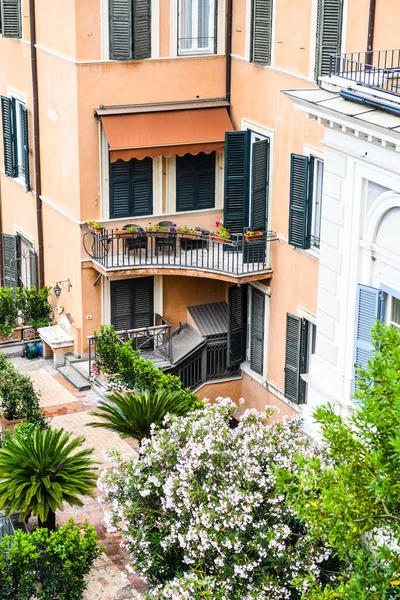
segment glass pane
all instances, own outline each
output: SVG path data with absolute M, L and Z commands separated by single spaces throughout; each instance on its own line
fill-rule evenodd
M 193 46 L 193 38 L 192 34 L 193 18 L 192 8 L 193 2 L 192 0 L 180 0 L 179 32 L 179 50 L 190 50 Z
M 312 240 L 312 245 L 319 247 L 320 234 L 321 228 L 321 215 L 323 184 L 323 173 L 324 165 L 323 161 L 316 158 L 314 158 L 314 171 L 313 194 L 312 221 L 311 234 L 313 238 Z
M 198 0 L 198 48 L 208 48 L 210 42 L 209 37 L 210 33 L 209 32 L 210 18 L 209 14 L 210 10 L 210 0 Z
M 392 297 L 391 314 L 391 321 L 400 327 L 400 300 L 396 298 Z
M 23 136 L 22 117 L 21 102 L 17 101 L 15 102 L 16 112 L 16 126 L 17 148 L 18 174 L 19 177 L 24 177 L 25 173 L 24 166 L 24 151 Z

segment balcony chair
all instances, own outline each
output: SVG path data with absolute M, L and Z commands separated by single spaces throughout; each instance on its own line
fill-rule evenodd
M 148 242 L 146 234 L 143 228 L 136 224 L 128 224 L 121 228 L 125 230 L 131 227 L 135 227 L 138 232 L 137 237 L 128 238 L 124 238 L 124 252 L 130 253 L 132 250 L 141 252 L 143 248 L 145 251 L 145 256 L 146 262 L 148 257 Z
M 170 229 L 168 236 L 155 236 L 155 255 L 158 256 L 158 250 L 160 247 L 163 251 L 166 248 L 172 248 L 174 253 L 174 257 L 176 257 L 177 233 L 175 228 L 176 226 L 174 222 L 168 221 L 163 221 L 158 223 L 159 226 L 164 227 L 169 227 Z

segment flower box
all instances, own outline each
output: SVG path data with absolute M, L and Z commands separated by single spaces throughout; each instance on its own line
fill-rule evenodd
M 101 233 L 103 229 L 103 227 L 96 227 L 88 223 L 87 224 L 86 223 L 87 227 L 90 231 L 97 233 Z
M 195 233 L 196 232 L 179 232 L 178 230 L 177 235 L 180 237 L 187 239 L 198 239 L 202 234 L 201 230 Z
M 250 235 L 246 233 L 244 235 L 245 240 L 248 242 L 249 242 L 261 239 L 263 236 L 263 232 L 259 231 L 255 231 Z
M 116 229 L 115 228 L 114 233 L 116 237 L 121 237 L 130 238 L 137 237 L 138 233 L 139 232 L 130 232 L 124 229 Z
M 4 344 L 20 342 L 22 341 L 22 334 L 23 328 L 19 326 L 14 329 L 12 333 L 8 336 L 6 336 L 0 335 L 0 345 L 4 345 Z
M 221 243 L 225 243 L 229 242 L 229 238 L 223 238 L 218 234 L 214 233 L 210 233 L 209 239 L 213 241 Z
M 26 421 L 26 418 L 13 420 L 6 419 L 2 412 L 1 414 L 0 412 L 0 425 L 3 432 L 7 430 L 11 432 L 12 433 L 13 432 L 16 425 L 18 424 Z
M 170 230 L 166 231 L 150 231 L 146 230 L 146 234 L 151 237 L 168 237 L 170 234 Z

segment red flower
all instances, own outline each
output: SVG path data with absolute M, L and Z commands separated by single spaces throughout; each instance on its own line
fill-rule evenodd
M 232 230 L 228 229 L 227 228 L 227 232 L 230 232 Z
M 219 227 L 220 226 L 220 222 L 218 220 L 216 223 L 216 227 Z

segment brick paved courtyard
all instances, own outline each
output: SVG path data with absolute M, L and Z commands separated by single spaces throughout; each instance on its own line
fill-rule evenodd
M 36 390 L 41 393 L 41 407 L 44 413 L 51 418 L 51 425 L 55 428 L 62 428 L 76 435 L 82 435 L 86 437 L 85 447 L 94 448 L 93 458 L 99 463 L 99 471 L 105 466 L 103 454 L 105 449 L 118 449 L 122 454 L 134 455 L 137 451 L 137 443 L 119 439 L 118 435 L 104 430 L 87 427 L 87 422 L 97 420 L 89 414 L 95 407 L 99 397 L 93 390 L 79 392 L 62 377 L 53 367 L 50 361 L 39 359 L 31 361 L 21 358 L 13 358 L 13 363 L 20 372 L 31 376 Z M 84 600 L 135 600 L 141 597 L 140 592 L 145 591 L 145 585 L 139 577 L 129 575 L 127 581 L 122 580 L 129 557 L 120 546 L 121 536 L 108 533 L 104 524 L 102 510 L 96 498 L 84 498 L 84 505 L 83 509 L 66 507 L 65 511 L 57 514 L 57 523 L 62 526 L 71 516 L 79 523 L 86 520 L 96 528 L 100 543 L 106 547 L 106 552 L 96 562 L 89 577 L 89 584 Z

